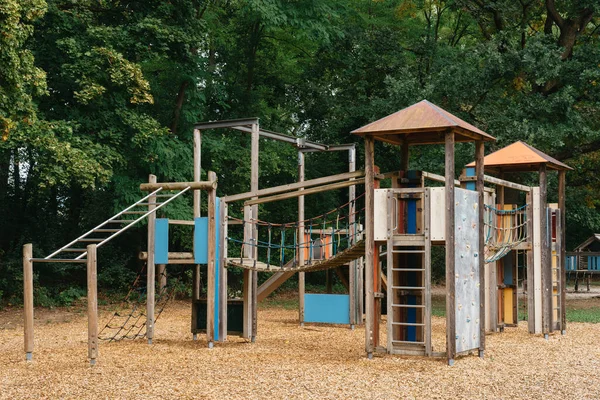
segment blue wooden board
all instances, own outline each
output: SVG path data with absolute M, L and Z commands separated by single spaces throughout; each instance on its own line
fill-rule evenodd
M 305 312 L 304 321 L 310 323 L 321 323 L 344 324 L 350 324 L 349 305 L 349 295 L 331 294 L 304 294 L 305 308 Z
M 168 219 L 161 218 L 156 220 L 155 229 L 155 264 L 168 264 L 168 240 L 169 236 L 168 232 L 169 228 L 169 224 Z
M 194 262 L 197 264 L 207 264 L 208 260 L 208 217 L 198 217 L 194 219 Z

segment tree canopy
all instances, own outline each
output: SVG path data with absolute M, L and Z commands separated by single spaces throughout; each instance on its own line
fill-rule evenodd
M 139 197 L 138 185 L 152 172 L 161 181 L 184 181 L 192 179 L 192 125 L 200 121 L 258 116 L 264 128 L 327 143 L 357 142 L 349 131 L 426 98 L 498 138 L 489 152 L 521 139 L 575 168 L 567 177 L 567 241 L 569 249 L 600 227 L 600 52 L 600 3 L 594 0 L 392 0 L 388 1 L 296 0 L 173 0 L 169 1 L 69 0 L 4 0 L 0 6 L 0 146 L 0 298 L 19 296 L 20 255 L 22 243 L 33 242 L 35 255 L 44 256 Z M 249 137 L 241 133 L 214 131 L 203 136 L 203 170 L 217 171 L 221 195 L 249 189 Z M 101 285 L 115 288 L 125 284 L 136 267 L 137 252 L 146 245 L 142 226 L 121 236 L 101 258 Z M 261 186 L 293 182 L 296 172 L 295 149 L 280 143 L 261 142 Z M 50 288 L 37 296 L 55 297 L 86 277 L 74 268 L 47 266 L 35 276 Z M 345 155 L 328 154 L 307 156 L 307 178 L 345 170 Z M 443 149 L 435 147 L 414 148 L 411 168 L 442 172 Z M 381 145 L 377 161 L 383 170 L 398 169 L 399 149 Z M 296 211 L 284 203 L 263 208 L 262 213 L 283 221 L 294 220 Z M 322 211 L 336 207 L 340 199 L 322 195 L 306 201 Z M 191 218 L 191 207 L 169 207 L 168 217 Z M 458 154 L 457 170 L 471 160 L 473 152 L 467 146 Z M 525 175 L 510 178 L 527 183 L 532 177 Z

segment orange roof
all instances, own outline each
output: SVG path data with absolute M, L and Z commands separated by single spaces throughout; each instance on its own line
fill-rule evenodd
M 541 164 L 545 164 L 549 169 L 560 170 L 571 170 L 572 168 L 531 146 L 521 141 L 519 141 L 488 155 L 484 159 L 484 166 L 487 168 L 526 172 L 525 171 L 536 171 Z M 467 165 L 469 168 L 475 166 L 475 161 Z
M 455 140 L 459 142 L 468 142 L 477 140 L 494 141 L 495 138 L 479 129 L 426 100 L 422 101 L 381 119 L 368 124 L 351 132 L 357 135 L 373 135 L 375 139 L 394 144 L 402 144 L 405 140 L 410 144 L 431 144 L 444 143 L 444 132 L 450 129 L 456 133 Z

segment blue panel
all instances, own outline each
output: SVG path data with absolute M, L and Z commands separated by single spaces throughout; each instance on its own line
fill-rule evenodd
M 503 261 L 504 275 L 504 282 L 502 282 L 506 285 L 511 285 L 514 283 L 513 280 L 513 260 L 512 256 L 509 255 L 508 257 L 504 257 L 502 261 Z M 511 254 L 513 253 L 508 253 Z
M 305 304 L 305 322 L 341 324 L 349 324 L 350 320 L 349 309 L 350 305 L 349 300 L 349 295 L 327 294 L 305 294 L 304 298 Z
M 474 167 L 467 167 L 466 170 L 466 175 L 467 177 L 471 177 L 476 176 L 476 171 Z M 476 190 L 476 182 L 472 181 L 470 181 L 466 183 L 466 189 L 471 190 Z
M 216 234 L 215 243 L 216 248 L 215 251 L 215 288 L 214 309 L 215 333 L 214 337 L 215 341 L 219 341 L 219 288 L 221 271 L 220 266 L 219 260 L 220 236 L 219 234 L 220 230 L 220 200 L 217 196 L 215 204 L 216 204 L 215 211 L 215 227 L 216 225 L 215 236 Z
M 155 264 L 168 264 L 168 239 L 169 237 L 168 232 L 169 224 L 168 219 L 156 219 L 155 230 Z
M 197 264 L 207 264 L 208 260 L 208 217 L 198 217 L 194 219 L 194 262 Z

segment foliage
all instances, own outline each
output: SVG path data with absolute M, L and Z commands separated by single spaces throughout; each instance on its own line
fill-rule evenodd
M 46 255 L 140 197 L 138 186 L 152 172 L 161 181 L 186 181 L 192 178 L 192 134 L 194 122 L 256 116 L 265 128 L 326 143 L 356 142 L 350 130 L 425 98 L 481 128 L 499 139 L 488 151 L 522 139 L 574 167 L 568 175 L 567 242 L 569 249 L 600 227 L 598 167 L 600 163 L 600 127 L 597 116 L 600 108 L 600 10 L 597 1 L 468 0 L 314 1 L 251 0 L 215 1 L 209 0 L 137 1 L 5 0 L 0 6 L 0 205 L 3 217 L 0 229 L 0 290 L 6 300 L 19 295 L 21 244 L 32 242 L 36 257 Z M 202 171 L 217 171 L 220 196 L 248 190 L 250 137 L 235 131 L 203 131 Z M 144 226 L 129 230 L 99 254 L 101 290 L 124 288 L 140 267 L 136 254 L 146 247 Z M 296 175 L 296 150 L 287 144 L 261 140 L 260 185 L 264 187 L 292 182 Z M 81 269 L 47 265 L 36 274 L 39 299 L 74 298 L 67 286 L 84 287 Z M 307 179 L 346 170 L 346 154 L 307 154 Z M 430 146 L 411 149 L 411 168 L 443 173 L 443 148 Z M 344 203 L 345 191 L 306 197 L 307 219 Z M 283 222 L 296 219 L 294 201 L 260 205 L 261 219 Z M 378 143 L 376 162 L 382 171 L 398 169 L 399 149 Z M 167 208 L 160 216 L 191 219 L 191 198 L 186 196 Z M 183 228 L 174 231 L 174 247 L 190 250 L 190 231 Z M 457 171 L 473 158 L 473 146 L 463 145 L 458 148 Z M 530 184 L 535 177 L 524 175 L 510 178 Z M 434 275 L 443 278 L 441 254 Z M 231 214 L 239 216 L 242 209 L 230 207 Z M 550 194 L 557 184 L 551 176 Z

